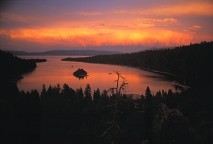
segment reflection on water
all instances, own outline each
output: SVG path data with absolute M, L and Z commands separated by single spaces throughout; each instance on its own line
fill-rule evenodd
M 107 90 L 115 86 L 116 75 L 114 71 L 119 71 L 120 73 L 125 79 L 128 83 L 125 89 L 127 94 L 140 94 L 144 93 L 147 86 L 149 86 L 154 94 L 159 90 L 166 90 L 171 89 L 175 92 L 175 89 L 171 82 L 165 80 L 163 76 L 153 73 L 141 70 L 136 68 L 132 68 L 124 66 L 108 65 L 77 62 L 71 62 L 61 61 L 61 59 L 65 57 L 62 56 L 26 56 L 23 58 L 46 58 L 48 61 L 44 63 L 38 63 L 36 70 L 28 74 L 24 75 L 24 77 L 18 84 L 18 88 L 21 90 L 28 91 L 32 89 L 36 89 L 40 91 L 43 83 L 47 87 L 50 85 L 55 85 L 60 84 L 61 88 L 65 82 L 67 84 L 74 89 L 81 88 L 85 88 L 87 84 L 90 84 L 92 90 L 99 88 L 101 91 L 106 89 Z M 74 77 L 73 72 L 80 68 L 82 68 L 87 71 L 89 76 L 84 77 L 84 79 L 81 79 Z
M 75 75 L 74 76 L 80 80 L 86 78 L 87 78 L 87 76 L 79 75 L 80 76 Z

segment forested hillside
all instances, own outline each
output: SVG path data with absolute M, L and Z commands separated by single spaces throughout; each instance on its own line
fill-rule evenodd
M 112 64 L 125 65 L 129 66 L 138 67 L 149 70 L 160 71 L 164 73 L 169 73 L 175 75 L 175 79 L 182 84 L 191 86 L 199 84 L 209 86 L 211 82 L 212 68 L 212 56 L 213 42 L 203 42 L 199 44 L 193 44 L 186 46 L 182 46 L 171 49 L 167 49 L 149 50 L 140 52 L 123 54 L 109 55 L 104 55 L 106 56 L 100 55 L 91 57 L 79 58 L 66 58 L 62 60 L 67 61 L 77 61 L 95 63 Z
M 19 79 L 22 74 L 29 72 L 36 68 L 36 62 L 32 60 L 27 60 L 19 58 L 11 54 L 11 53 L 0 50 L 0 74 L 1 80 L 8 81 L 15 80 Z
M 0 88 L 0 130 L 1 139 L 0 143 L 27 143 L 26 140 L 22 140 L 26 137 L 31 138 L 28 136 L 33 135 L 36 137 L 40 133 L 34 128 L 35 133 L 32 133 L 32 131 L 28 131 L 28 129 L 31 129 L 30 125 L 34 125 L 36 127 L 38 126 L 33 122 L 38 120 L 35 120 L 40 118 L 33 114 L 27 115 L 29 114 L 21 110 L 20 109 L 24 101 L 21 100 L 20 97 L 19 91 L 16 85 L 16 83 L 21 77 L 24 73 L 27 73 L 33 71 L 36 67 L 36 62 L 33 60 L 27 60 L 19 58 L 15 56 L 8 52 L 2 51 L 0 49 L 0 81 L 1 79 Z M 29 125 L 28 122 L 28 117 L 32 121 Z M 26 99 L 25 101 L 30 104 L 29 100 Z M 31 107 L 26 108 L 29 110 L 30 108 Z M 26 116 L 23 119 L 22 116 Z
M 195 101 L 193 97 L 197 95 L 191 91 L 187 91 L 180 93 L 173 93 L 170 89 L 168 92 L 164 91 L 160 91 L 156 94 L 152 94 L 150 89 L 147 87 L 145 95 L 143 95 L 137 100 L 122 94 L 112 94 L 106 91 L 101 92 L 98 88 L 92 96 L 89 84 L 83 91 L 81 88 L 74 90 L 64 83 L 64 87 L 56 86 L 43 87 L 41 94 L 34 90 L 30 92 L 18 92 L 11 88 L 8 93 L 13 95 L 13 97 L 4 97 L 1 101 L 1 134 L 2 138 L 1 141 L 11 143 L 33 143 L 37 144 L 42 143 L 51 143 L 55 144 L 60 143 L 64 144 L 69 143 L 92 144 L 111 144 L 112 142 L 118 144 L 172 144 L 187 144 L 191 143 L 198 144 L 205 144 L 211 142 L 211 119 L 208 111 L 204 110 L 200 104 Z M 115 112 L 115 104 L 117 108 Z M 117 105 L 115 102 L 117 98 Z

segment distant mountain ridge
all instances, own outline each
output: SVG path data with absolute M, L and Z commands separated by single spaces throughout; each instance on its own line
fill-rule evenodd
M 121 54 L 121 52 L 113 51 L 107 51 L 91 50 L 49 50 L 51 51 L 37 52 L 33 52 L 17 51 L 9 51 L 15 55 L 42 55 L 59 56 L 86 56 L 103 55 L 108 55 L 117 54 Z

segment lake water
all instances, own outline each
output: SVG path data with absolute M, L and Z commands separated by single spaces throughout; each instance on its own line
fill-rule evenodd
M 152 93 L 156 93 L 159 90 L 167 90 L 171 89 L 175 92 L 175 88 L 171 81 L 166 80 L 164 76 L 155 73 L 144 71 L 140 69 L 123 66 L 112 65 L 102 64 L 96 64 L 77 62 L 65 61 L 61 61 L 62 58 L 65 58 L 65 56 L 22 56 L 22 58 L 43 58 L 47 59 L 47 62 L 37 64 L 38 66 L 33 72 L 23 75 L 23 79 L 20 80 L 17 85 L 20 90 L 29 91 L 32 89 L 36 89 L 41 93 L 42 85 L 45 84 L 46 88 L 50 85 L 54 86 L 58 84 L 62 87 L 64 83 L 68 84 L 71 88 L 76 89 L 81 87 L 84 90 L 87 84 L 90 84 L 92 90 L 99 88 L 101 91 L 109 89 L 116 86 L 116 84 L 114 81 L 118 78 L 114 71 L 117 71 L 124 77 L 126 82 L 129 84 L 124 88 L 127 90 L 122 93 L 131 94 L 144 94 L 147 86 L 151 87 L 150 88 Z M 78 68 L 82 68 L 87 71 L 89 76 L 83 79 L 79 79 L 73 76 L 73 72 L 77 70 Z

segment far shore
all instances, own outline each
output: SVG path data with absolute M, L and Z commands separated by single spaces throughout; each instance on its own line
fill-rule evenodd
M 183 90 L 190 88 L 189 86 L 185 85 L 180 83 L 175 80 L 176 75 L 175 75 L 171 73 L 160 71 L 148 69 L 140 67 L 133 66 L 129 65 L 121 65 L 117 64 L 105 63 L 97 63 L 99 62 L 95 63 L 95 64 L 99 64 L 114 65 L 124 66 L 128 67 L 135 68 L 150 72 L 162 75 L 166 77 L 167 79 L 171 80 L 175 87 L 177 87 Z M 66 57 L 68 58 L 61 59 L 61 61 L 73 61 L 77 62 L 90 63 L 94 63 L 92 62 L 76 61 L 74 60 L 66 60 L 71 57 Z

